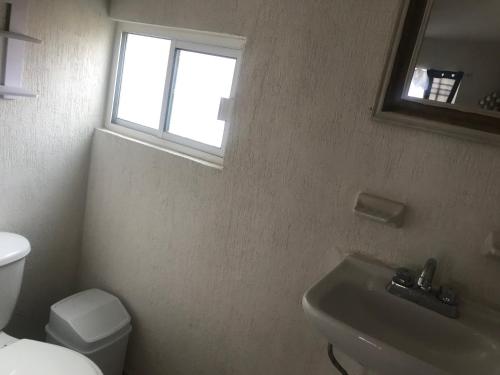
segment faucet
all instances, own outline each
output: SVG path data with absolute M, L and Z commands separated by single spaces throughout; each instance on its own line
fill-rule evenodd
M 417 285 L 423 290 L 427 292 L 430 292 L 432 288 L 432 283 L 437 266 L 437 262 L 435 258 L 431 258 L 426 261 L 426 262 L 418 280 Z
M 457 295 L 451 288 L 444 286 L 434 289 L 433 286 L 433 279 L 437 269 L 437 261 L 433 258 L 429 258 L 426 262 L 417 280 L 414 272 L 405 268 L 399 268 L 386 288 L 389 293 L 451 318 L 458 318 L 458 300 Z

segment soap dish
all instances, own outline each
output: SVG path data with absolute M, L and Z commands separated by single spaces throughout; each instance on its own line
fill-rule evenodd
M 380 223 L 392 226 L 398 228 L 402 227 L 403 223 L 406 206 L 402 203 L 394 201 L 388 199 L 365 193 L 360 193 L 357 198 L 356 203 L 353 211 L 358 215 Z

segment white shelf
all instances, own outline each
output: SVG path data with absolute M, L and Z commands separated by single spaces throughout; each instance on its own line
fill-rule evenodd
M 1 37 L 23 41 L 38 44 L 42 43 L 41 42 L 41 40 L 32 37 L 24 34 L 7 31 L 0 31 L 0 37 Z
M 16 87 L 6 86 L 0 85 L 0 95 L 8 96 L 29 97 L 37 97 L 37 94 L 31 92 L 25 89 Z
M 30 0 L 3 0 L 3 2 L 7 2 L 10 6 L 8 25 L 10 31 L 0 30 L 0 40 L 4 38 L 8 39 L 3 57 L 4 61 L 3 66 L 3 81 L 0 82 L 0 99 L 4 99 L 11 100 L 22 97 L 33 98 L 38 95 L 23 88 L 22 78 L 24 67 L 25 53 L 26 43 L 32 43 L 39 44 L 41 41 L 25 34 L 27 32 L 28 10 L 28 4 Z

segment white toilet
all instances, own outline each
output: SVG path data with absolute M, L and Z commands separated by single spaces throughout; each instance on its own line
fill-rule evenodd
M 2 332 L 11 318 L 21 288 L 25 259 L 30 251 L 30 245 L 27 239 L 15 234 L 0 232 L 0 375 L 102 375 L 102 373 L 94 363 L 86 357 L 74 351 L 58 346 L 31 340 L 13 338 Z

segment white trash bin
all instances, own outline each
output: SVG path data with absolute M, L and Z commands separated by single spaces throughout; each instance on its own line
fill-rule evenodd
M 104 375 L 122 375 L 129 335 L 132 329 L 130 316 L 118 298 L 106 292 L 96 289 L 91 289 L 69 297 L 51 306 L 49 322 L 46 326 L 47 342 L 69 348 L 86 356 L 96 363 Z

